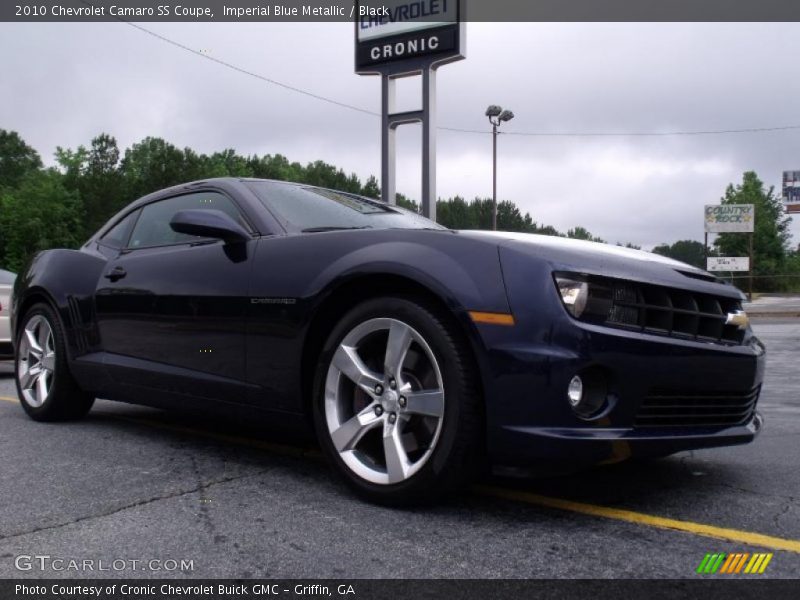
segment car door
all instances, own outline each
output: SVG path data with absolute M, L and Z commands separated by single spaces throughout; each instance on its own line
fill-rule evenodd
M 142 207 L 122 248 L 109 259 L 95 291 L 95 307 L 107 371 L 117 384 L 130 387 L 145 388 L 169 395 L 237 402 L 246 395 L 245 370 L 245 326 L 249 277 L 255 241 L 233 244 L 174 232 L 168 224 L 177 211 L 188 209 L 212 209 L 224 211 L 252 232 L 251 227 L 233 200 L 219 191 L 204 190 L 158 200 Z

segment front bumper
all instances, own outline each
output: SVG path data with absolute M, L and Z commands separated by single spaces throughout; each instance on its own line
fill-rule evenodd
M 743 345 L 727 345 L 682 339 L 583 323 L 568 315 L 556 293 L 550 269 L 542 265 L 540 274 L 532 273 L 528 262 L 524 282 L 514 281 L 517 271 L 504 263 L 509 300 L 516 320 L 515 327 L 478 326 L 483 347 L 481 364 L 486 400 L 488 449 L 493 462 L 504 465 L 535 466 L 543 461 L 588 464 L 617 461 L 636 456 L 661 456 L 684 450 L 743 444 L 752 441 L 761 429 L 762 419 L 755 409 L 764 373 L 765 353 L 762 344 L 748 331 Z M 608 402 L 597 418 L 581 419 L 569 406 L 566 390 L 572 377 L 588 369 L 601 371 L 608 382 Z M 682 407 L 693 402 L 704 405 L 742 401 L 741 418 L 716 423 L 710 418 L 665 420 L 652 419 L 652 398 L 677 398 Z
M 753 440 L 761 427 L 761 417 L 753 410 L 740 425 L 724 426 L 691 423 L 665 426 L 639 425 L 643 404 L 654 390 L 675 390 L 690 396 L 715 397 L 758 389 L 763 378 L 764 354 L 758 349 L 749 347 L 707 348 L 700 344 L 648 338 L 653 336 L 618 332 L 596 333 L 573 324 L 575 343 L 566 345 L 494 347 L 490 353 L 494 378 L 487 395 L 487 412 L 489 428 L 489 449 L 494 461 L 503 464 L 527 464 L 543 459 L 588 463 L 620 460 L 633 456 L 658 456 L 686 450 L 746 443 Z M 566 391 L 571 377 L 590 367 L 602 369 L 609 379 L 608 404 L 599 418 L 584 420 L 576 415 L 567 402 Z

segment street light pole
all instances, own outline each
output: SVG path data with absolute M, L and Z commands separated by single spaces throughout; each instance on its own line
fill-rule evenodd
M 513 112 L 509 110 L 503 110 L 500 106 L 494 105 L 490 105 L 487 109 L 485 114 L 488 118 L 493 127 L 492 131 L 493 141 L 493 182 L 492 205 L 492 230 L 497 230 L 497 143 L 498 127 L 502 122 L 509 121 L 514 118 Z
M 492 220 L 492 230 L 497 231 L 497 197 L 496 199 L 497 191 L 497 124 L 493 122 L 493 189 Z

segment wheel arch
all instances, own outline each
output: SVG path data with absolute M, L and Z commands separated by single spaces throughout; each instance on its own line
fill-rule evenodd
M 39 303 L 43 303 L 48 305 L 62 321 L 61 325 L 64 326 L 63 319 L 58 304 L 51 294 L 43 287 L 38 286 L 27 289 L 23 298 L 21 298 L 15 310 L 15 324 L 12 333 L 14 345 L 18 337 L 19 331 L 22 326 L 24 317 L 31 307 Z

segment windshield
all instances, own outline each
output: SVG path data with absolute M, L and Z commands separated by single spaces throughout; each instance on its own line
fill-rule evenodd
M 16 276 L 15 274 L 5 270 L 0 269 L 0 285 L 8 285 L 13 284 Z
M 447 229 L 430 220 L 410 211 L 375 200 L 353 194 L 314 187 L 266 181 L 251 181 L 245 183 L 256 195 L 268 210 L 290 231 L 314 232 L 341 229 L 383 229 L 392 228 L 415 229 Z

